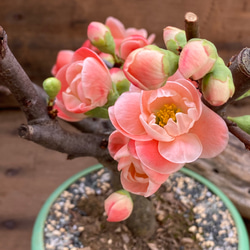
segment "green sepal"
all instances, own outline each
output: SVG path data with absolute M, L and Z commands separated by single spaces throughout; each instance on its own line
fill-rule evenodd
M 86 116 L 90 117 L 103 118 L 108 119 L 109 117 L 108 111 L 107 108 L 99 107 L 97 107 L 85 113 Z
M 164 72 L 168 75 L 168 77 L 172 75 L 177 71 L 178 67 L 179 56 L 172 52 L 168 50 L 164 50 L 164 54 L 163 61 Z
M 96 47 L 101 51 L 105 53 L 107 53 L 113 55 L 115 58 L 115 43 L 112 35 L 110 31 L 107 31 L 105 34 L 105 35 L 104 39 L 101 39 L 93 41 L 92 44 Z
M 117 84 L 116 82 L 116 88 L 119 95 L 120 95 L 125 92 L 129 91 L 130 86 L 130 82 L 126 79 L 125 79 L 121 81 L 120 80 Z
M 127 190 L 122 189 L 115 192 L 116 193 L 121 194 L 126 196 L 130 198 L 132 202 L 133 202 L 132 198 L 130 194 Z
M 226 117 L 230 120 L 234 122 L 238 125 L 238 127 L 245 131 L 246 133 L 250 134 L 250 115 L 243 115 L 245 116 L 233 117 Z
M 186 44 L 187 43 L 186 36 L 184 31 L 182 31 L 177 34 L 176 33 L 175 40 L 170 38 L 169 42 L 168 40 L 166 46 L 168 50 L 169 50 L 177 55 L 181 54 L 180 53 L 180 52 Z
M 109 108 L 107 107 L 113 106 L 119 96 L 119 94 L 114 83 L 112 83 L 112 87 L 108 95 L 108 96 L 107 100 L 108 99 L 107 103 L 102 107 L 107 108 Z
M 228 86 L 230 86 L 228 87 L 234 91 L 235 87 L 233 81 L 232 74 L 230 70 L 225 64 L 222 58 L 218 57 L 213 68 L 211 72 L 205 75 L 202 80 L 202 90 L 205 91 L 207 85 L 208 85 L 211 78 L 218 80 L 222 82 L 226 82 L 229 77 Z

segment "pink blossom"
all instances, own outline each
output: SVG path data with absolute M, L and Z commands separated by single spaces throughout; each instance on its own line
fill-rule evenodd
M 137 48 L 140 48 L 146 46 L 144 45 L 152 44 L 155 38 L 155 34 L 151 34 L 148 38 L 148 34 L 146 30 L 144 29 L 128 28 L 126 29 L 124 25 L 117 19 L 113 17 L 108 17 L 106 20 L 105 24 L 110 30 L 115 42 L 116 46 L 116 54 L 123 59 L 127 58 L 128 53 Z
M 177 70 L 178 56 L 173 53 L 173 52 L 161 49 L 154 45 L 150 45 L 143 48 L 137 49 L 130 53 L 126 60 L 124 64 L 123 69 L 125 75 L 132 84 L 141 89 L 145 90 L 156 89 L 161 87 L 165 84 L 167 79 L 171 75 Z
M 117 131 L 116 131 L 111 134 L 109 141 L 109 149 L 110 153 L 118 162 L 118 170 L 121 171 L 121 183 L 124 189 L 130 192 L 147 197 L 151 195 L 157 191 L 162 183 L 166 181 L 169 176 L 168 173 L 163 173 L 158 164 L 158 153 L 156 150 L 155 152 L 151 151 L 150 154 L 154 155 L 154 159 L 150 162 L 150 167 L 146 166 L 139 158 L 141 153 L 136 151 L 138 147 L 136 147 L 136 141 L 129 139 Z M 167 160 L 165 165 L 169 164 L 168 165 L 168 171 L 169 173 L 176 169 L 182 167 L 182 164 L 177 164 L 169 163 Z M 147 154 L 147 147 L 148 145 L 146 141 L 145 148 Z
M 166 174 L 172 173 L 180 168 L 181 164 L 192 162 L 199 158 L 208 158 L 216 156 L 224 150 L 228 141 L 228 130 L 226 125 L 222 118 L 204 105 L 201 101 L 200 94 L 191 81 L 184 79 L 178 79 L 174 81 L 168 81 L 164 87 L 155 90 L 135 92 L 126 92 L 119 97 L 114 106 L 109 108 L 109 113 L 112 123 L 119 132 L 130 139 L 135 141 L 133 145 L 133 151 L 135 151 L 139 161 L 148 168 L 159 173 Z M 114 157 L 119 158 L 115 153 Z
M 108 26 L 111 32 L 111 33 L 115 40 L 122 40 L 130 36 L 134 35 L 138 35 L 143 37 L 147 39 L 149 44 L 153 43 L 153 42 L 155 38 L 155 34 L 151 34 L 148 38 L 148 32 L 144 29 L 128 28 L 126 29 L 122 22 L 117 19 L 113 17 L 108 17 L 106 20 L 105 25 Z
M 71 50 L 63 50 L 59 51 L 59 52 L 57 56 L 56 63 L 52 68 L 51 72 L 54 77 L 60 69 L 61 68 L 65 65 L 69 63 L 71 60 L 73 56 L 74 52 Z
M 133 202 L 128 192 L 124 190 L 120 190 L 113 193 L 105 200 L 104 205 L 105 211 L 107 215 L 108 216 L 107 221 L 112 222 L 117 222 L 122 221 L 128 218 L 132 212 L 133 208 Z
M 138 35 L 133 35 L 123 39 L 123 40 L 120 45 L 119 50 L 119 57 L 125 60 L 130 53 L 136 49 L 141 48 L 147 45 L 149 45 L 148 41 L 142 36 Z
M 74 52 L 71 62 L 61 68 L 55 77 L 60 80 L 62 85 L 61 89 L 56 99 L 55 106 L 59 110 L 58 116 L 65 120 L 76 121 L 83 119 L 85 117 L 85 113 L 97 107 L 101 107 L 106 104 L 109 92 L 111 90 L 112 86 L 111 76 L 107 67 L 98 55 L 89 49 L 83 47 Z
M 200 79 L 212 70 L 218 56 L 216 48 L 212 43 L 204 39 L 191 39 L 184 47 L 181 53 L 180 52 L 179 65 L 179 69 L 181 73 L 186 79 L 191 78 L 194 80 L 196 80 Z

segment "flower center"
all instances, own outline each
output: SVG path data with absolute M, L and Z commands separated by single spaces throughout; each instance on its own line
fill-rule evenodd
M 182 111 L 178 108 L 177 108 L 175 104 L 165 104 L 160 110 L 155 113 L 156 117 L 156 124 L 157 124 L 162 127 L 164 127 L 167 123 L 170 118 L 172 118 L 173 121 L 176 122 L 176 113 L 180 112 Z

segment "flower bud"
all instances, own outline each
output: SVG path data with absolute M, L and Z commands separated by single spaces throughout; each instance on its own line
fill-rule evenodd
M 115 61 L 114 57 L 110 54 L 101 52 L 99 55 L 101 58 L 105 63 L 108 67 L 108 68 L 112 68 L 114 66 L 115 62 Z
M 247 133 L 250 134 L 250 115 L 243 115 L 245 116 L 233 117 L 226 117 L 230 120 L 236 123 L 238 126 L 239 127 Z
M 120 95 L 124 92 L 129 91 L 130 83 L 126 77 L 125 76 L 123 72 L 120 68 L 112 68 L 110 71 L 112 82 L 114 83 L 119 94 Z
M 163 38 L 167 49 L 178 55 L 179 55 L 181 51 L 186 44 L 187 42 L 186 38 L 185 31 L 171 26 L 167 26 L 163 31 Z
M 191 78 L 194 80 L 196 80 L 200 79 L 212 70 L 218 56 L 216 46 L 215 48 L 214 44 L 204 39 L 192 39 L 188 41 L 188 42 L 184 47 L 180 55 L 179 62 L 179 70 L 180 72 L 186 79 Z
M 118 191 L 113 193 L 105 200 L 104 205 L 105 211 L 107 215 L 108 216 L 107 221 L 113 222 L 117 222 L 125 220 L 129 217 L 132 212 L 133 208 L 133 202 L 131 198 L 129 193 L 125 190 L 120 190 Z
M 98 48 L 100 51 L 114 55 L 115 51 L 115 43 L 112 35 L 108 27 L 103 24 L 99 22 L 91 22 L 88 27 L 87 34 L 88 38 L 94 46 Z
M 231 72 L 228 67 L 224 64 L 224 61 L 220 58 L 218 58 L 214 67 L 213 71 L 204 76 L 202 80 L 202 91 L 204 99 L 214 106 L 218 106 L 222 105 L 227 102 L 228 99 L 233 96 L 235 88 L 234 85 Z
M 169 76 L 173 75 L 176 71 L 178 66 L 178 61 L 179 57 L 172 52 L 167 50 L 161 49 L 154 45 L 149 45 L 142 48 L 137 49 L 130 53 L 125 62 L 123 68 L 124 73 L 128 80 L 137 87 L 144 90 L 148 90 L 157 89 L 164 86 Z
M 57 78 L 53 77 L 50 77 L 45 80 L 44 80 L 43 84 L 43 88 L 49 97 L 50 100 L 56 99 L 55 98 L 59 92 L 61 88 L 61 83 Z

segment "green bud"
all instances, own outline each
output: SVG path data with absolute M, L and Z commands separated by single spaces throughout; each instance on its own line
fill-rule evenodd
M 234 122 L 238 125 L 238 127 L 245 131 L 246 133 L 250 134 L 250 115 L 243 115 L 245 116 L 233 117 L 226 117 L 230 120 Z
M 43 83 L 43 88 L 49 97 L 50 100 L 56 99 L 55 98 L 59 92 L 61 88 L 61 83 L 57 78 L 53 77 L 48 77 L 50 78 L 45 79 Z

